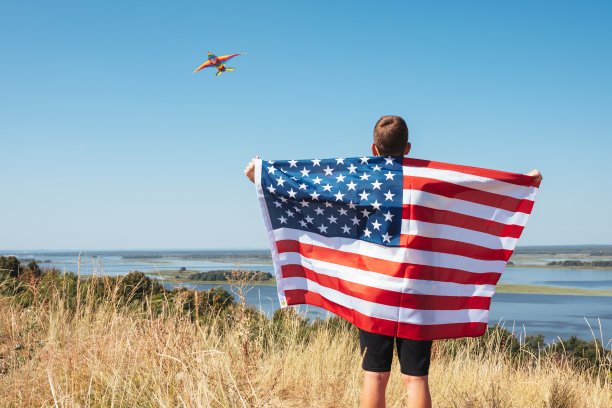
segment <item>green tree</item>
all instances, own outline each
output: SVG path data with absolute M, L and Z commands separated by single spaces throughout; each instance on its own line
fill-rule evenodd
M 34 260 L 32 260 L 32 261 L 28 263 L 27 267 L 29 271 L 31 271 L 34 276 L 39 277 L 41 276 L 41 271 L 36 261 Z
M 8 257 L 0 256 L 0 270 L 8 272 L 9 276 L 17 278 L 19 274 L 20 264 L 17 258 L 13 256 Z

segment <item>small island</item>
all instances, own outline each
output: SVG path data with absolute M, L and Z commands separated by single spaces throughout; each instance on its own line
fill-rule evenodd
M 185 283 L 225 284 L 239 281 L 259 285 L 276 285 L 276 280 L 272 273 L 257 270 L 253 271 L 231 270 L 220 270 L 204 271 L 190 270 L 182 267 L 177 270 L 163 270 L 159 272 L 161 279 L 167 281 L 172 280 L 176 280 Z

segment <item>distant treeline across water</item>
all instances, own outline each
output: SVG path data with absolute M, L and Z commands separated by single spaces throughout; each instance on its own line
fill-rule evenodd
M 612 261 L 608 260 L 600 261 L 591 261 L 569 260 L 565 260 L 563 261 L 552 261 L 547 263 L 547 265 L 552 266 L 570 266 L 591 267 L 612 267 Z
M 212 271 L 195 273 L 188 275 L 188 279 L 194 281 L 228 281 L 228 277 L 232 276 L 233 271 L 229 270 L 216 270 Z M 250 280 L 257 282 L 261 282 L 269 280 L 273 278 L 272 274 L 267 272 L 259 271 L 253 271 L 249 272 L 250 276 Z

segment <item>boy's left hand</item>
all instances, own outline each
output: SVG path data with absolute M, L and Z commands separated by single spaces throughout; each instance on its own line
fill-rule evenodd
M 260 158 L 257 155 L 256 157 L 252 159 L 246 167 L 244 171 L 244 173 L 250 181 L 254 183 L 254 169 L 256 160 Z

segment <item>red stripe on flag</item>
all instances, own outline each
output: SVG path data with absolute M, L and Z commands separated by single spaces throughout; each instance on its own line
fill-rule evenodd
M 463 200 L 479 204 L 502 209 L 512 212 L 520 212 L 529 214 L 533 208 L 534 202 L 526 199 L 521 200 L 516 198 L 484 191 L 432 178 L 428 178 L 412 176 L 404 176 L 403 181 L 403 188 L 406 189 L 418 190 L 450 198 Z
M 486 332 L 487 323 L 474 322 L 433 325 L 418 325 L 406 323 L 400 323 L 368 316 L 356 311 L 337 304 L 323 297 L 315 292 L 303 290 L 286 290 L 284 294 L 289 305 L 306 304 L 321 307 L 341 317 L 357 326 L 360 329 L 380 334 L 418 340 L 431 340 L 447 338 L 472 337 L 477 337 L 482 335 Z
M 317 283 L 322 286 L 338 291 L 352 297 L 375 303 L 398 307 L 425 310 L 447 310 L 478 309 L 489 310 L 491 297 L 473 296 L 469 297 L 461 296 L 451 296 L 429 295 L 395 292 L 348 281 L 324 274 L 320 274 L 312 270 L 299 265 L 283 265 L 283 278 L 301 277 Z
M 530 187 L 538 187 L 540 183 L 535 181 L 533 177 L 522 174 L 512 173 L 467 166 L 457 165 L 425 160 L 409 158 L 404 158 L 402 163 L 406 166 L 415 167 L 422 167 L 445 170 L 455 171 L 474 175 L 493 179 L 521 186 Z
M 432 238 L 414 235 L 408 235 L 402 234 L 400 237 L 400 246 L 413 249 L 458 255 L 480 260 L 501 261 L 507 261 L 512 254 L 513 250 L 497 249 L 492 249 L 464 242 L 439 238 Z
M 523 230 L 523 226 L 506 224 L 445 210 L 434 209 L 422 206 L 414 205 L 403 205 L 402 219 L 407 219 L 421 221 L 431 223 L 448 225 L 477 231 L 500 237 L 504 237 L 519 238 Z
M 280 240 L 276 242 L 278 253 L 292 252 L 299 253 L 307 258 L 357 269 L 365 270 L 390 276 L 411 279 L 427 280 L 481 285 L 486 284 L 495 285 L 502 274 L 493 272 L 481 273 L 474 273 L 458 269 L 389 261 L 364 255 L 337 250 L 304 243 L 294 240 Z

